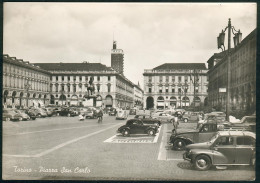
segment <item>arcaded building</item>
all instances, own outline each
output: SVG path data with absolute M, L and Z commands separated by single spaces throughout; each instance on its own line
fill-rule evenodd
M 179 108 L 186 108 L 192 105 L 197 106 L 207 105 L 207 91 L 208 87 L 207 72 L 208 71 L 204 63 L 166 63 L 159 66 L 149 70 L 144 70 L 143 77 L 144 75 L 144 107 L 147 109 L 154 108 L 158 109 Z

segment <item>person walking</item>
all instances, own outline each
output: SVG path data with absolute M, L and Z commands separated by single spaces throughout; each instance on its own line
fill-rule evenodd
M 98 123 L 102 123 L 103 117 L 103 112 L 101 108 L 98 112 L 97 117 L 98 115 Z
M 178 117 L 176 114 L 173 121 L 173 128 L 172 133 L 178 134 L 177 133 L 177 129 L 179 124 Z

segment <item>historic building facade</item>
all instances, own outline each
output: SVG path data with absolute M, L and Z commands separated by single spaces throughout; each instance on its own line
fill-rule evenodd
M 6 107 L 15 107 L 36 106 L 40 106 L 49 104 L 50 92 L 50 75 L 48 71 L 44 70 L 33 64 L 26 61 L 21 60 L 23 59 L 18 59 L 5 54 L 3 57 L 3 77 L 2 104 Z
M 230 101 L 231 111 L 243 111 L 249 115 L 255 112 L 256 106 L 256 35 L 257 31 L 255 29 L 244 39 L 236 46 L 231 50 L 230 58 L 231 64 L 230 73 L 231 71 Z M 208 70 L 209 84 L 209 104 L 213 107 L 219 110 L 225 111 L 226 105 L 226 92 L 221 92 L 220 88 L 226 88 L 227 82 L 227 61 L 228 57 L 226 52 L 220 52 L 222 53 L 215 54 L 208 60 L 209 72 Z
M 207 105 L 207 88 L 208 84 L 207 75 L 207 69 L 204 63 L 166 63 L 161 65 L 150 70 L 144 70 L 143 77 L 144 75 L 144 106 L 146 109 L 155 108 L 159 109 L 176 108 L 186 108 L 192 105 L 195 106 Z
M 51 75 L 51 82 L 50 89 L 51 93 L 50 98 L 50 103 L 58 105 L 79 106 L 91 106 L 116 107 L 132 107 L 133 99 L 133 84 L 127 79 L 109 67 L 99 63 L 91 63 L 86 62 L 82 63 L 37 63 L 37 65 L 44 69 L 49 71 Z M 91 76 L 94 79 L 93 82 L 95 89 L 94 93 L 91 95 L 87 90 Z
M 136 85 L 134 85 L 134 104 L 133 102 L 134 107 L 139 108 L 137 109 L 142 109 L 143 107 L 143 95 L 144 93 L 139 84 L 139 83 Z

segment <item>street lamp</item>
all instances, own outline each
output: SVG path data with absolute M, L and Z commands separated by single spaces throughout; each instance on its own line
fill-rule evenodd
M 226 120 L 229 121 L 230 107 L 230 81 L 231 83 L 230 76 L 231 74 L 230 65 L 231 41 L 231 30 L 234 36 L 233 38 L 234 42 L 234 46 L 238 45 L 241 42 L 242 38 L 242 34 L 239 29 L 238 32 L 231 24 L 231 20 L 229 17 L 228 25 L 219 35 L 219 37 L 217 37 L 218 45 L 218 49 L 221 48 L 223 52 L 224 51 L 225 51 L 224 41 L 225 39 L 225 31 L 228 30 L 228 44 L 227 61 L 227 81 L 226 94 L 227 92 L 226 99 Z M 223 45 L 223 49 L 222 47 Z
M 196 89 L 198 88 L 198 84 L 199 78 L 198 73 L 195 68 L 193 71 L 194 76 L 194 80 L 193 81 L 192 76 L 190 73 L 190 78 L 191 82 L 194 86 L 194 90 L 193 103 L 193 107 L 194 105 L 193 111 L 195 111 L 195 103 L 196 93 Z
M 184 92 L 184 96 L 185 100 L 184 99 L 185 103 L 184 107 L 186 108 L 186 98 L 188 87 L 187 81 L 185 78 L 185 83 L 186 84 L 182 85 L 182 88 Z
M 26 91 L 26 96 L 27 94 L 26 98 L 27 96 L 27 102 L 26 103 L 27 107 L 29 107 L 28 104 L 29 95 L 28 94 L 30 87 L 31 89 L 31 84 L 29 84 L 29 80 L 28 79 L 26 84 L 25 82 L 25 86 L 24 84 Z

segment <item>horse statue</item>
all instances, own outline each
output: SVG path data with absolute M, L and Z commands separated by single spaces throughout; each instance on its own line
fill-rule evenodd
M 91 95 L 94 94 L 95 88 L 93 83 L 94 79 L 94 78 L 95 77 L 91 76 L 89 82 L 88 87 L 87 85 L 88 96 L 90 96 L 89 93 L 89 91 Z

